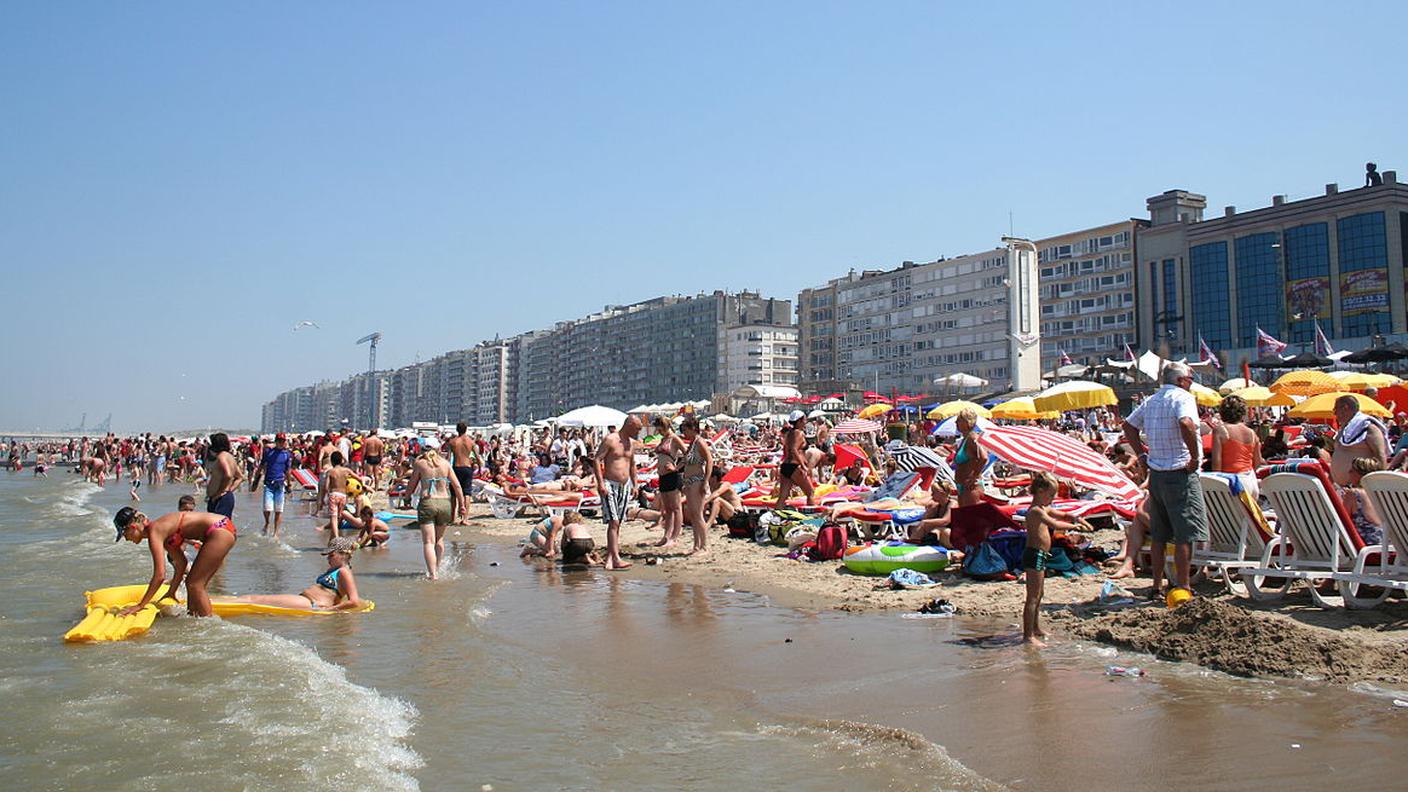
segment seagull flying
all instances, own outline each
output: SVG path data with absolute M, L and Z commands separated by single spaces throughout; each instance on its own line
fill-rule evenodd
M 308 327 L 316 329 L 320 329 L 319 325 L 315 322 L 311 320 L 301 320 L 295 324 L 292 328 L 295 332 L 303 328 Z

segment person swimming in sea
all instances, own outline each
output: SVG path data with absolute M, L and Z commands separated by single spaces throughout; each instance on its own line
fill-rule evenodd
M 187 610 L 191 615 L 204 617 L 213 615 L 207 585 L 236 542 L 236 527 L 228 517 L 207 512 L 180 511 L 152 520 L 132 506 L 119 509 L 113 519 L 116 532 L 115 543 L 126 539 L 134 544 L 146 541 L 152 557 L 153 571 L 147 590 L 138 604 L 123 610 L 117 615 L 124 616 L 139 611 L 153 601 L 165 598 L 155 596 L 165 582 L 166 562 L 170 562 L 174 571 L 165 596 L 173 597 L 184 578 L 187 589 Z M 193 562 L 188 562 L 183 550 L 185 543 L 201 543 Z
M 367 604 L 360 597 L 350 562 L 357 549 L 357 541 L 350 537 L 336 537 L 322 554 L 327 558 L 328 568 L 315 579 L 314 583 L 298 594 L 250 595 L 216 598 L 220 602 L 234 602 L 267 605 L 285 608 L 305 610 L 360 610 Z

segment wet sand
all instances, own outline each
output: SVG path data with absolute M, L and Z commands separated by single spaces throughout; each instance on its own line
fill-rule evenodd
M 1229 596 L 1219 584 L 1210 581 L 1195 585 L 1196 601 L 1173 612 L 1142 598 L 1152 583 L 1146 575 L 1121 582 L 1136 595 L 1137 604 L 1106 608 L 1097 601 L 1104 575 L 1070 578 L 1054 578 L 1045 583 L 1043 626 L 1054 639 L 1084 639 L 1151 654 L 1163 659 L 1189 662 L 1234 675 L 1254 677 L 1280 676 L 1337 682 L 1408 683 L 1408 601 L 1392 599 L 1373 611 L 1321 610 L 1302 590 L 1270 604 Z M 819 611 L 913 611 L 937 596 L 956 604 L 959 616 L 1004 621 L 1018 631 L 1025 587 L 1016 582 L 976 582 L 953 571 L 936 576 L 943 584 L 930 590 L 892 591 L 884 579 L 852 574 L 838 562 L 811 563 L 783 558 L 783 548 L 759 545 L 712 531 L 707 556 L 688 556 L 689 533 L 677 548 L 655 548 L 661 533 L 636 520 L 622 526 L 622 552 L 635 566 L 618 574 L 639 579 L 688 582 L 765 594 L 779 605 Z M 452 527 L 446 537 L 491 543 L 517 543 L 532 528 L 528 518 L 496 519 L 483 504 L 474 504 L 469 527 Z M 1113 550 L 1118 540 L 1118 531 L 1101 531 L 1094 541 Z M 587 521 L 599 547 L 605 544 L 605 528 L 598 520 Z

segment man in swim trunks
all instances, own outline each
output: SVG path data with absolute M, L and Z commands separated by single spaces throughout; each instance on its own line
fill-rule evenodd
M 472 488 L 473 479 L 478 463 L 477 445 L 467 435 L 467 425 L 464 421 L 456 424 L 457 435 L 444 445 L 449 452 L 453 472 L 460 486 L 461 495 L 453 504 L 458 514 L 453 524 L 460 525 L 468 524 L 468 503 Z
M 230 441 L 225 433 L 218 432 L 211 435 L 208 453 L 210 457 L 208 472 L 209 477 L 206 483 L 207 512 L 233 517 L 235 502 L 234 494 L 244 476 L 231 451 Z
M 629 416 L 618 431 L 605 435 L 594 455 L 594 479 L 601 502 L 603 520 L 607 525 L 607 555 L 604 566 L 609 570 L 628 569 L 632 564 L 621 559 L 619 549 L 619 530 L 636 489 L 636 470 L 634 459 L 633 443 L 642 425 L 637 416 Z
M 364 442 L 364 462 L 368 480 L 368 485 L 371 491 L 375 491 L 379 488 L 382 460 L 384 449 L 384 441 L 379 437 L 377 428 L 372 428 Z
M 343 512 L 348 500 L 347 483 L 353 472 L 344 465 L 344 459 L 340 451 L 333 451 L 330 455 L 331 466 L 324 477 L 329 515 L 328 529 L 331 531 L 330 540 L 339 536 L 339 528 Z

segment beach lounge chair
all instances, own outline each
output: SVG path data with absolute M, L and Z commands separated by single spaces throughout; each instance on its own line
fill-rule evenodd
M 1292 583 L 1298 580 L 1306 582 L 1313 601 L 1320 607 L 1340 607 L 1345 604 L 1341 596 L 1321 594 L 1316 584 L 1335 579 L 1336 573 L 1352 573 L 1357 556 L 1365 546 L 1335 490 L 1323 465 L 1315 461 L 1304 460 L 1262 469 L 1259 474 L 1269 472 L 1261 486 L 1261 494 L 1268 499 L 1278 519 L 1279 534 L 1267 545 L 1257 566 L 1241 570 L 1241 576 L 1250 597 L 1257 600 L 1277 599 L 1286 593 Z M 1277 581 L 1276 588 L 1266 588 L 1269 581 Z
M 502 519 L 510 519 L 520 516 L 529 504 L 523 500 L 506 495 L 501 488 L 494 485 L 487 485 L 484 490 L 484 495 L 495 518 Z
M 1247 587 L 1231 578 L 1234 571 L 1257 567 L 1267 545 L 1274 537 L 1265 526 L 1265 519 L 1260 513 L 1260 508 L 1244 489 L 1241 480 L 1232 474 L 1204 473 L 1200 475 L 1209 528 L 1209 541 L 1203 546 L 1195 546 L 1191 565 L 1204 567 L 1223 582 L 1228 592 L 1247 597 Z
M 1350 573 L 1335 576 L 1341 596 L 1349 608 L 1371 608 L 1381 603 L 1395 590 L 1408 591 L 1408 558 L 1403 551 L 1408 550 L 1408 475 L 1395 471 L 1379 471 L 1364 475 L 1362 485 L 1382 521 L 1384 537 L 1383 544 L 1367 546 L 1358 556 Z M 1375 588 L 1371 596 L 1365 596 L 1367 587 Z

